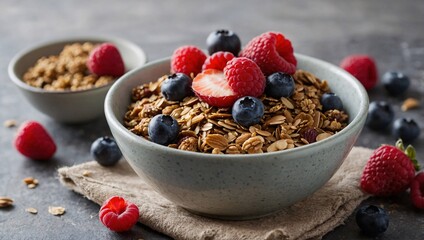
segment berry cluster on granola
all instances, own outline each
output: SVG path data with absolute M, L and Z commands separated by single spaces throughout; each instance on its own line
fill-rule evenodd
M 183 150 L 217 154 L 237 154 L 270 152 L 294 148 L 325 139 L 343 129 L 348 123 L 348 116 L 343 110 L 343 105 L 339 97 L 331 92 L 327 82 L 319 79 L 311 73 L 296 69 L 297 62 L 290 41 L 278 32 L 267 32 L 251 40 L 240 53 L 237 41 L 238 37 L 232 31 L 220 30 L 209 35 L 207 44 L 214 44 L 208 56 L 195 46 L 183 46 L 174 51 L 171 60 L 171 74 L 162 77 L 155 81 L 135 87 L 132 92 L 132 102 L 124 118 L 125 126 L 132 132 L 156 143 Z

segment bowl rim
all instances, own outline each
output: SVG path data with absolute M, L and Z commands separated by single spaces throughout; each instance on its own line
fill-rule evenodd
M 247 154 L 213 154 L 180 150 L 161 145 L 150 141 L 129 131 L 113 113 L 112 106 L 112 96 L 117 89 L 129 78 L 134 74 L 153 65 L 160 64 L 170 60 L 170 57 L 167 57 L 152 61 L 138 68 L 132 70 L 119 78 L 107 93 L 104 104 L 106 118 L 109 125 L 121 134 L 126 136 L 132 142 L 137 142 L 149 148 L 153 148 L 158 150 L 167 152 L 174 155 L 188 157 L 198 158 L 221 161 L 230 159 L 235 160 L 246 161 L 246 159 L 258 159 L 259 156 L 266 156 L 271 158 L 283 154 L 288 157 L 306 149 L 312 150 L 321 148 L 323 145 L 327 145 L 338 141 L 345 134 L 355 129 L 359 125 L 364 123 L 367 115 L 369 102 L 368 95 L 365 89 L 359 81 L 349 73 L 333 64 L 316 58 L 297 53 L 295 53 L 296 58 L 313 62 L 325 68 L 331 69 L 331 71 L 335 72 L 343 78 L 348 80 L 359 93 L 362 97 L 363 101 L 361 101 L 359 110 L 356 115 L 346 127 L 337 133 L 330 137 L 307 145 L 281 151 L 261 153 Z
M 126 46 L 136 53 L 141 59 L 139 68 L 146 64 L 148 60 L 147 56 L 144 50 L 139 46 L 133 42 L 123 38 L 113 36 L 101 35 L 80 35 L 82 36 L 63 37 L 55 39 L 52 39 L 38 43 L 23 49 L 18 52 L 13 56 L 8 65 L 8 73 L 9 77 L 17 86 L 30 92 L 46 94 L 52 95 L 57 94 L 75 94 L 94 91 L 99 91 L 110 88 L 120 77 L 117 78 L 113 81 L 105 85 L 99 87 L 95 87 L 87 89 L 77 90 L 44 90 L 44 89 L 31 86 L 25 83 L 18 75 L 15 68 L 18 61 L 27 56 L 31 54 L 38 49 L 47 47 L 51 45 L 61 44 L 64 45 L 71 43 L 80 42 L 118 42 Z M 134 69 L 129 70 L 124 75 L 129 72 Z

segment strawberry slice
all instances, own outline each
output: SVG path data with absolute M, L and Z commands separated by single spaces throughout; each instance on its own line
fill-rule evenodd
M 240 96 L 233 91 L 229 85 L 227 80 L 223 72 L 219 70 L 212 69 L 208 69 L 200 73 L 193 79 L 192 88 L 195 93 L 202 101 L 207 103 L 212 106 L 224 108 L 230 107 Z

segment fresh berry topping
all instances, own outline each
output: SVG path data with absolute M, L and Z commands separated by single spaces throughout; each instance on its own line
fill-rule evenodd
M 195 93 L 202 101 L 207 103 L 211 106 L 226 108 L 232 106 L 235 101 L 239 98 L 237 94 L 232 90 L 229 84 L 222 71 L 211 69 L 207 69 L 201 73 L 196 76 L 193 80 L 192 88 Z
M 412 142 L 419 137 L 420 133 L 420 128 L 416 122 L 412 119 L 401 118 L 394 121 L 392 129 L 392 133 L 396 139 L 401 139 L 405 142 L 409 143 Z
M 228 52 L 224 52 L 220 51 L 213 54 L 206 59 L 202 67 L 203 70 L 210 69 L 214 69 L 222 71 L 226 65 L 228 61 L 232 60 L 234 57 L 234 55 L 232 53 Z
M 87 66 L 90 71 L 95 74 L 100 76 L 105 75 L 113 76 L 114 77 L 118 77 L 124 74 L 125 70 L 124 62 L 120 53 L 116 46 L 111 43 L 103 43 L 91 51 L 87 61 Z
M 366 165 L 361 178 L 360 187 L 366 192 L 378 196 L 392 196 L 404 192 L 409 186 L 415 175 L 415 167 L 408 155 L 415 156 L 415 151 L 411 154 L 411 147 L 407 156 L 402 150 L 394 146 L 384 145 L 374 151 L 370 157 Z M 402 145 L 401 143 L 396 145 Z
M 100 209 L 99 214 L 99 218 L 102 223 L 108 228 L 113 231 L 120 232 L 127 231 L 131 229 L 135 225 L 138 220 L 139 216 L 139 209 L 135 204 L 127 202 L 126 200 L 121 197 L 117 196 L 113 196 L 106 201 L 105 202 Z
M 324 93 L 321 98 L 321 103 L 323 107 L 323 111 L 325 111 L 335 109 L 342 111 L 343 109 L 343 104 L 340 98 L 334 93 L 330 93 Z
M 294 92 L 295 88 L 294 78 L 290 75 L 282 72 L 277 72 L 270 75 L 266 78 L 266 86 L 265 91 L 266 95 L 274 98 L 279 99 L 282 97 L 286 97 L 287 98 L 291 96 Z
M 407 76 L 400 72 L 386 72 L 382 77 L 382 82 L 385 88 L 389 93 L 390 94 L 394 96 L 398 96 L 404 93 L 408 88 L 410 84 L 410 80 Z
M 358 54 L 348 56 L 341 61 L 340 66 L 342 68 L 351 74 L 360 81 L 366 90 L 370 90 L 376 86 L 378 79 L 377 67 L 375 62 L 373 58 L 367 55 Z
M 264 114 L 264 106 L 261 100 L 258 99 L 254 97 L 248 96 L 239 99 L 235 102 L 232 108 L 232 116 L 235 122 L 245 127 L 248 127 L 255 124 L 259 123 Z
M 157 115 L 151 119 L 148 125 L 148 133 L 151 140 L 152 141 L 159 144 L 164 145 L 166 146 L 175 141 L 178 135 L 179 131 L 179 127 L 178 123 L 172 116 L 168 115 L 158 114 L 160 115 Z
M 410 191 L 410 195 L 412 202 L 415 207 L 420 209 L 424 209 L 424 172 L 420 172 L 420 173 L 416 175 L 411 184 Z
M 266 82 L 265 78 L 263 74 L 257 64 L 251 60 L 243 57 L 234 58 L 228 62 L 224 70 L 225 79 L 226 78 L 231 89 L 240 97 L 245 96 L 249 96 L 258 97 L 263 94 L 265 88 Z
M 51 158 L 54 154 L 56 150 L 56 145 L 53 139 L 44 127 L 40 123 L 33 121 L 29 121 L 22 124 L 18 130 L 16 136 L 14 140 L 14 145 L 17 150 L 23 155 L 29 158 L 36 160 L 46 160 Z
M 180 101 L 184 99 L 186 97 L 192 94 L 191 86 L 192 82 L 192 79 L 185 74 L 183 73 L 175 73 L 173 74 L 168 76 L 166 80 L 162 83 L 161 87 L 161 91 L 165 99 L 169 101 Z
M 261 35 L 254 38 L 247 44 L 240 54 L 240 56 L 249 58 L 256 62 L 261 69 L 263 73 L 267 76 L 275 72 L 284 72 L 289 74 L 293 74 L 296 70 L 297 61 L 294 55 L 293 50 L 292 44 L 289 40 L 285 38 L 283 34 L 276 32 L 266 32 Z
M 106 136 L 97 139 L 92 143 L 90 151 L 92 156 L 100 165 L 105 166 L 112 166 L 116 164 L 121 158 L 122 154 L 116 142 L 113 138 Z
M 240 51 L 241 47 L 241 42 L 237 34 L 230 30 L 218 30 L 211 33 L 210 34 L 207 39 L 206 42 L 209 54 L 210 55 L 211 55 L 219 51 L 223 51 L 230 52 L 235 56 L 237 56 Z
M 369 104 L 368 115 L 366 121 L 366 125 L 370 128 L 376 130 L 384 130 L 390 125 L 394 118 L 394 112 L 391 106 L 387 102 L 383 101 L 374 101 Z
M 187 45 L 188 46 L 183 46 L 176 49 L 173 54 L 171 58 L 171 73 L 183 73 L 191 77 L 195 76 L 202 71 L 202 66 L 207 57 L 200 49 L 195 46 Z
M 366 236 L 375 237 L 385 232 L 389 225 L 389 218 L 385 210 L 379 207 L 372 205 L 365 205 L 360 208 L 356 213 L 356 222 L 359 227 Z
M 316 129 L 312 128 L 308 128 L 306 129 L 302 131 L 301 130 L 301 134 L 302 138 L 303 138 L 309 142 L 307 143 L 311 143 L 316 142 L 316 138 L 318 135 L 318 133 Z

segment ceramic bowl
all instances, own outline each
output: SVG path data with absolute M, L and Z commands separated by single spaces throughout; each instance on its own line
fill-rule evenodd
M 44 56 L 58 55 L 66 44 L 89 42 L 96 43 L 111 42 L 115 44 L 119 50 L 124 61 L 126 71 L 139 67 L 146 63 L 147 59 L 143 50 L 135 44 L 126 40 L 112 37 L 77 37 L 59 40 L 54 40 L 31 47 L 16 54 L 9 64 L 8 71 L 10 78 L 30 104 L 38 110 L 48 116 L 60 122 L 67 123 L 78 123 L 87 122 L 104 115 L 104 100 L 107 92 L 113 84 L 113 82 L 104 86 L 87 90 L 71 91 L 49 91 L 39 88 L 33 87 L 23 82 L 22 78 L 24 74 L 29 68 L 35 64 L 38 59 Z
M 329 63 L 306 56 L 297 54 L 298 68 L 310 71 L 321 79 L 326 79 L 334 93 L 339 95 L 350 118 L 348 126 L 338 133 L 324 140 L 304 146 L 284 151 L 245 155 L 205 154 L 174 149 L 156 144 L 132 133 L 123 126 L 123 118 L 130 101 L 131 88 L 155 79 L 169 72 L 169 59 L 152 62 L 121 77 L 112 87 L 106 96 L 105 105 L 105 115 L 113 135 L 126 159 L 138 175 L 151 185 L 157 192 L 177 205 L 197 214 L 226 219 L 251 219 L 270 214 L 304 199 L 312 194 L 326 183 L 341 165 L 353 146 L 365 122 L 368 106 L 368 95 L 360 83 L 345 71 Z

